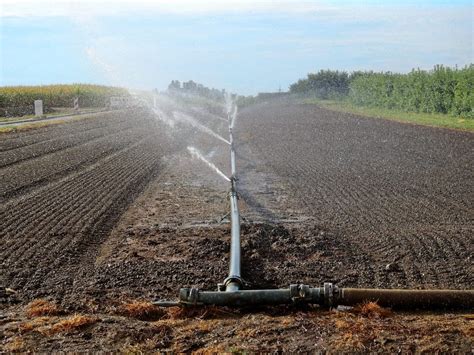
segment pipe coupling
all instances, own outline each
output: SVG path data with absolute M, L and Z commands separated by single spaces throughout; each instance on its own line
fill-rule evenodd
M 334 307 L 338 305 L 339 299 L 339 288 L 335 285 L 331 283 L 324 283 L 323 286 L 323 293 L 324 299 L 323 303 L 325 307 Z
M 290 297 L 292 301 L 296 303 L 299 302 L 307 302 L 311 300 L 312 299 L 312 295 L 310 291 L 310 287 L 309 285 L 299 284 L 291 284 L 289 288 L 290 292 Z
M 189 305 L 198 305 L 199 303 L 199 289 L 195 288 L 182 288 L 180 289 L 179 298 L 179 303 Z
M 225 288 L 231 283 L 235 283 L 238 284 L 240 289 L 242 289 L 244 284 L 244 282 L 242 278 L 238 276 L 234 275 L 230 275 L 225 279 L 221 285 L 223 285 L 225 290 Z

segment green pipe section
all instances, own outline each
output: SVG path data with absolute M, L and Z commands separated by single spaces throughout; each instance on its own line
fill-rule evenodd
M 285 289 L 247 290 L 241 290 L 228 292 L 216 291 L 203 291 L 193 288 L 184 288 L 180 290 L 179 304 L 184 305 L 209 305 L 239 307 L 243 306 L 270 305 L 300 303 L 318 304 L 324 307 L 335 307 L 339 305 L 352 306 L 371 301 L 377 302 L 381 306 L 394 308 L 415 309 L 474 309 L 474 290 L 412 290 L 390 289 L 373 289 L 339 288 L 326 282 L 322 288 L 316 288 L 305 285 L 292 285 Z

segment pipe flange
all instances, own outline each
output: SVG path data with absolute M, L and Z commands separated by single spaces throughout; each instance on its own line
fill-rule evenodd
M 297 302 L 310 300 L 311 298 L 311 294 L 309 285 L 299 284 L 291 284 L 289 288 L 290 292 L 290 297 L 293 302 Z
M 243 289 L 244 282 L 242 278 L 238 276 L 234 276 L 232 275 L 230 276 L 229 276 L 224 280 L 222 284 L 226 287 L 230 284 L 228 283 L 237 283 L 241 289 L 242 287 Z
M 199 289 L 195 288 L 183 288 L 180 290 L 179 297 L 179 301 L 181 304 L 196 305 L 198 304 L 199 294 Z
M 199 290 L 196 288 L 191 288 L 189 294 L 189 300 L 191 304 L 196 305 L 198 302 Z
M 323 287 L 324 291 L 324 302 L 325 306 L 330 307 L 332 307 L 334 303 L 334 287 L 332 283 L 324 283 Z
M 290 296 L 291 300 L 295 302 L 299 297 L 299 285 L 297 284 L 291 284 L 289 287 L 290 292 Z
M 309 300 L 311 299 L 310 286 L 308 285 L 300 284 L 299 287 L 299 295 L 301 300 Z
M 234 196 L 236 199 L 240 199 L 239 196 L 239 195 L 236 190 L 234 186 L 232 184 L 231 189 L 228 194 L 228 198 L 229 200 L 233 198 Z

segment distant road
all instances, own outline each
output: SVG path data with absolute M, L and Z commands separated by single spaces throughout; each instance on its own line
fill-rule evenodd
M 98 111 L 85 112 L 76 114 L 76 113 L 57 116 L 47 116 L 43 118 L 31 119 L 4 122 L 0 122 L 0 126 L 15 126 L 15 127 L 34 123 L 39 122 L 46 122 L 58 120 L 68 120 L 73 119 L 77 117 L 94 115 L 106 112 L 110 112 L 112 110 L 96 110 Z

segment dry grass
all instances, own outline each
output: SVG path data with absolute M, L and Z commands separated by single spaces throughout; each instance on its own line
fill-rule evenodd
M 236 351 L 232 351 L 226 348 L 226 347 L 222 345 L 218 345 L 216 346 L 211 346 L 200 349 L 193 351 L 193 354 L 200 355 L 204 355 L 223 354 L 230 354 L 238 352 Z
M 331 342 L 333 347 L 338 351 L 344 351 L 349 349 L 356 350 L 356 349 L 361 350 L 365 348 L 365 344 L 369 343 L 375 339 L 377 333 L 380 329 L 372 324 L 371 325 L 372 320 L 361 318 L 356 319 L 349 317 L 340 319 L 342 318 L 335 319 L 334 324 L 337 330 L 334 334 L 336 335 Z
M 39 330 L 37 329 L 44 326 L 52 319 L 49 317 L 38 317 L 40 318 L 36 318 L 31 321 L 26 322 L 19 324 L 18 329 L 18 331 L 22 334 L 24 334 L 32 331 Z
M 97 318 L 83 315 L 76 314 L 60 321 L 43 332 L 48 335 L 52 335 L 58 333 L 70 333 L 74 331 L 79 330 L 89 325 L 95 324 L 98 320 Z
M 333 352 L 366 352 L 379 351 L 389 353 L 403 351 L 451 352 L 456 349 L 466 354 L 472 347 L 473 332 L 472 315 L 402 314 L 393 313 L 390 318 L 385 318 L 388 312 L 372 304 L 365 304 L 352 311 L 331 311 L 301 312 L 281 315 L 258 312 L 248 313 L 211 307 L 167 309 L 158 321 L 146 323 L 120 317 L 103 315 L 104 322 L 100 328 L 92 325 L 99 320 L 94 314 L 75 315 L 68 317 L 39 317 L 12 324 L 3 344 L 0 343 L 0 352 L 27 351 L 34 346 L 39 349 L 57 349 L 58 342 L 70 347 L 89 341 L 82 336 L 87 332 L 95 344 L 108 343 L 111 349 L 120 346 L 123 353 L 145 354 L 160 351 L 215 353 L 257 351 L 296 351 L 300 349 L 329 349 Z M 120 333 L 120 340 L 115 336 Z M 61 335 L 50 338 L 54 334 Z
M 26 306 L 26 312 L 27 317 L 51 316 L 56 315 L 62 314 L 63 312 L 57 305 L 49 301 L 43 299 L 39 299 L 31 302 Z
M 24 350 L 25 345 L 23 339 L 20 337 L 15 337 L 6 344 L 5 345 L 4 349 L 9 352 L 23 352 Z
M 21 131 L 25 131 L 29 130 L 42 128 L 50 126 L 73 122 L 86 119 L 92 117 L 86 114 L 82 115 L 75 117 L 71 117 L 63 119 L 56 119 L 40 121 L 36 121 L 16 126 L 14 125 L 7 125 L 0 127 L 0 134 L 4 134 L 13 133 Z
M 338 312 L 332 315 L 334 324 L 336 329 L 330 342 L 332 347 L 337 351 L 345 352 L 346 351 L 363 351 L 377 341 L 381 335 L 381 331 L 390 326 L 385 319 L 393 314 L 390 311 L 381 307 L 375 302 L 366 302 L 355 307 L 349 312 Z M 397 324 L 393 324 L 394 329 L 397 328 Z
M 347 352 L 362 351 L 366 348 L 361 340 L 360 340 L 358 335 L 353 333 L 348 332 L 344 334 L 333 342 L 331 345 L 335 351 Z
M 76 119 L 71 119 L 67 120 L 54 120 L 42 121 L 32 122 L 27 124 L 23 124 L 18 126 L 12 126 L 14 125 L 9 126 L 7 125 L 3 127 L 0 127 L 0 134 L 4 133 L 12 133 L 20 131 L 24 131 L 46 127 L 52 125 L 62 124 L 68 122 L 75 120 Z
M 222 318 L 235 317 L 239 315 L 238 310 L 234 310 L 223 307 L 209 306 L 204 307 L 171 307 L 167 309 L 166 313 L 168 318 L 173 319 L 195 318 L 200 319 L 216 319 Z
M 9 126 L 5 126 L 7 127 L 0 127 L 0 134 L 15 132 L 16 131 L 15 127 Z
M 220 307 L 171 307 L 166 309 L 164 316 L 153 324 L 155 334 L 161 334 L 160 338 L 160 343 L 157 348 L 169 347 L 176 353 L 189 352 L 191 348 L 194 351 L 198 348 L 190 343 L 210 341 L 205 339 L 215 339 L 220 336 L 220 332 L 228 328 L 233 324 L 239 324 L 237 311 L 230 310 Z M 207 348 L 204 353 L 210 353 L 216 344 L 213 344 L 209 351 Z M 128 351 L 137 350 L 137 347 L 128 348 Z M 144 349 L 144 344 L 140 344 L 138 348 Z M 219 353 L 223 352 L 225 348 L 219 348 Z
M 165 313 L 161 308 L 154 305 L 150 302 L 144 301 L 140 301 L 136 300 L 138 301 L 133 301 L 129 303 L 124 304 L 119 307 L 118 312 L 121 315 L 142 320 L 157 320 L 163 317 Z
M 123 353 L 128 354 L 141 354 L 156 353 L 156 349 L 163 349 L 167 348 L 171 345 L 173 338 L 173 334 L 174 332 L 172 327 L 168 325 L 162 323 L 158 324 L 156 323 L 151 326 L 146 332 L 147 336 L 145 340 L 141 342 L 134 344 L 126 344 L 122 350 Z
M 390 310 L 383 308 L 380 306 L 375 302 L 366 302 L 356 307 L 351 311 L 354 313 L 365 317 L 372 318 L 384 318 L 389 317 L 392 313 Z

